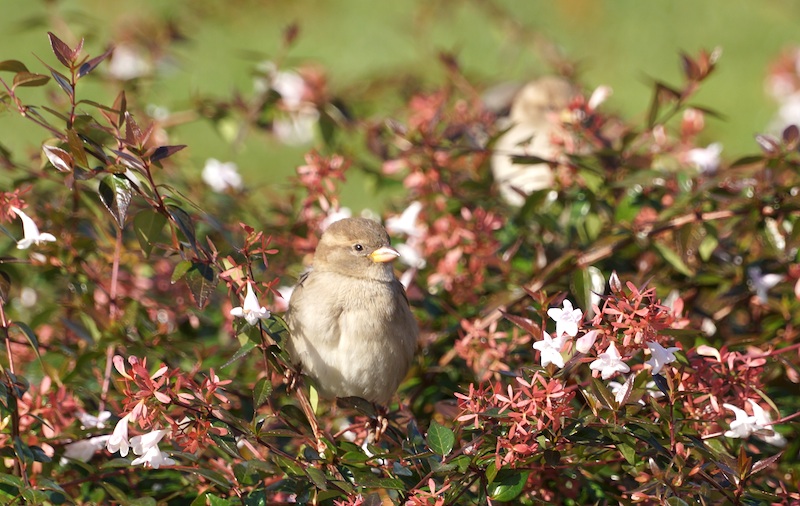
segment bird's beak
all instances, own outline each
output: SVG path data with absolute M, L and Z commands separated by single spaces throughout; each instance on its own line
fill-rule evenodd
M 369 257 L 373 262 L 380 263 L 384 263 L 392 261 L 401 255 L 395 250 L 396 249 L 386 246 L 388 247 L 382 247 L 372 252 Z

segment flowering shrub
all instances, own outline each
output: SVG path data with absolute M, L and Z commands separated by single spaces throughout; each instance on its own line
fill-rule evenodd
M 255 97 L 210 98 L 198 104 L 198 117 L 216 122 L 216 112 L 239 114 L 251 133 L 303 144 L 314 125 L 324 134 L 296 170 L 295 191 L 270 201 L 248 189 L 235 165 L 209 159 L 199 178 L 184 167 L 183 145 L 172 144 L 170 127 L 121 90 L 111 104 L 83 98 L 83 85 L 92 78 L 114 87 L 152 71 L 149 64 L 127 73 L 115 51 L 112 69 L 101 71 L 112 51 L 92 56 L 49 33 L 52 55 L 35 64 L 11 59 L 0 63 L 4 124 L 29 120 L 43 131 L 41 152 L 24 155 L 2 151 L 4 177 L 13 183 L 0 193 L 0 221 L 7 240 L 0 244 L 0 327 L 4 344 L 0 373 L 0 496 L 7 504 L 270 504 L 288 502 L 320 504 L 686 503 L 798 503 L 797 384 L 800 380 L 800 291 L 797 126 L 758 136 L 754 156 L 723 162 L 720 145 L 698 146 L 706 112 L 690 100 L 717 66 L 717 52 L 682 56 L 683 80 L 678 86 L 655 83 L 652 105 L 642 121 L 616 117 L 602 108 L 609 88 L 577 94 L 548 114 L 552 159 L 512 152 L 512 161 L 552 171 L 553 186 L 504 201 L 489 168 L 495 143 L 507 131 L 451 57 L 442 58 L 449 79 L 440 89 L 417 92 L 393 118 L 338 117 L 318 73 L 263 66 Z M 422 330 L 419 355 L 390 412 L 382 438 L 375 438 L 376 407 L 357 399 L 339 399 L 334 407 L 296 375 L 283 347 L 288 332 L 281 317 L 291 285 L 329 223 L 354 212 L 340 201 L 341 185 L 356 167 L 372 167 L 373 177 L 395 189 L 386 209 L 376 213 L 398 243 L 403 281 Z M 29 103 L 27 87 L 48 86 L 47 105 Z

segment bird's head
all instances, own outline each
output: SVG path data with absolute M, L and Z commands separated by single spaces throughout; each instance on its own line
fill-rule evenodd
M 391 246 L 388 234 L 382 225 L 375 221 L 363 218 L 346 218 L 330 225 L 322 235 L 314 257 L 314 270 L 331 271 L 353 277 L 389 281 L 394 280 L 394 273 L 391 264 L 400 254 Z

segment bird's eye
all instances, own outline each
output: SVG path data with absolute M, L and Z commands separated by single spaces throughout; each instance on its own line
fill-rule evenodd
M 364 249 L 363 245 L 359 244 L 355 244 L 353 247 L 355 251 L 360 252 L 364 250 Z

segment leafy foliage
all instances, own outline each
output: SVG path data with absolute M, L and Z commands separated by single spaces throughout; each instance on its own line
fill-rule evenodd
M 313 121 L 323 135 L 298 169 L 293 192 L 270 201 L 227 178 L 213 195 L 182 170 L 182 145 L 172 143 L 169 122 L 149 117 L 124 90 L 109 104 L 80 98 L 86 80 L 95 78 L 114 88 L 118 80 L 98 75 L 111 50 L 94 57 L 48 32 L 54 63 L 39 75 L 17 59 L 0 62 L 3 106 L 43 130 L 42 151 L 23 162 L 16 153 L 4 154 L 4 168 L 14 185 L 0 194 L 0 214 L 7 236 L 18 237 L 18 210 L 55 237 L 24 227 L 30 248 L 8 241 L 0 261 L 0 327 L 5 345 L 0 381 L 0 449 L 7 462 L 0 475 L 0 497 L 7 503 L 232 504 L 236 503 L 397 504 L 688 502 L 741 504 L 797 501 L 796 431 L 800 298 L 797 126 L 787 127 L 780 137 L 759 135 L 756 155 L 718 166 L 693 162 L 706 113 L 691 100 L 717 65 L 718 53 L 681 54 L 684 81 L 675 86 L 655 81 L 652 104 L 639 123 L 605 113 L 595 95 L 578 94 L 558 116 L 554 158 L 516 157 L 519 163 L 548 163 L 556 178 L 553 187 L 530 193 L 520 208 L 502 202 L 489 168 L 493 142 L 505 131 L 451 55 L 442 55 L 447 81 L 441 88 L 415 93 L 393 119 L 344 115 L 347 107 L 313 88 L 313 76 L 306 76 L 303 97 L 292 97 L 272 67 L 254 96 L 198 100 L 199 122 L 236 118 L 244 135 L 284 135 L 281 125 Z M 403 280 L 423 331 L 421 350 L 380 440 L 375 438 L 376 408 L 358 399 L 340 399 L 335 408 L 295 376 L 283 346 L 288 331 L 280 315 L 286 303 L 277 288 L 300 272 L 322 229 L 342 212 L 340 185 L 357 166 L 393 191 L 387 226 L 405 247 Z M 47 105 L 28 104 L 27 87 L 48 86 Z M 545 331 L 565 364 L 543 361 Z M 249 282 L 272 312 L 246 300 Z M 259 316 L 245 322 L 230 315 L 235 306 Z M 296 28 L 286 33 L 287 49 L 297 37 Z

